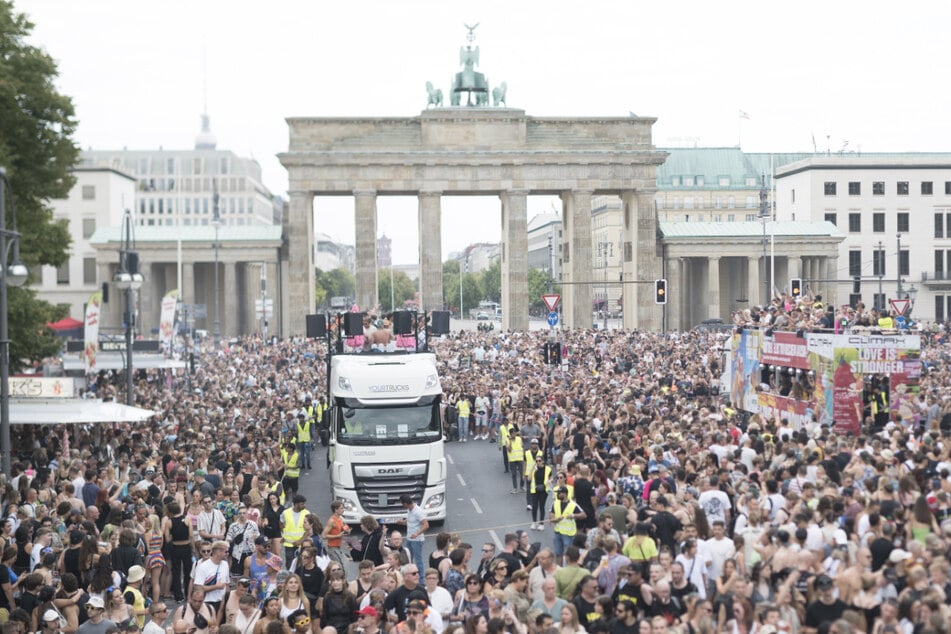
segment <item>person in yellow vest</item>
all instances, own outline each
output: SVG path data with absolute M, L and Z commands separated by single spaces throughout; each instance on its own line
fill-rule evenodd
M 562 486 L 556 490 L 556 497 L 548 521 L 553 524 L 554 533 L 553 544 L 553 550 L 557 558 L 561 560 L 562 565 L 564 565 L 563 557 L 566 549 L 572 542 L 577 531 L 576 520 L 585 519 L 587 514 L 572 500 L 568 500 L 568 487 Z
M 534 469 L 538 457 L 543 455 L 543 451 L 539 447 L 539 443 L 538 438 L 531 438 L 529 442 L 529 447 L 525 455 L 524 461 L 525 481 L 529 482 L 531 477 L 531 473 Z M 532 495 L 530 485 L 526 483 L 526 510 L 532 510 Z M 523 425 L 522 435 L 525 435 L 524 427 Z
M 299 490 L 300 462 L 300 456 L 295 444 L 292 440 L 288 439 L 281 450 L 281 456 L 284 467 L 283 482 L 283 488 L 286 494 L 291 494 L 295 493 Z
M 311 452 L 314 446 L 313 443 L 317 434 L 316 423 L 317 408 L 315 406 L 311 397 L 307 396 L 304 400 L 304 404 L 301 411 L 304 413 L 309 430 L 311 441 Z
M 551 486 L 552 467 L 546 463 L 541 452 L 537 451 L 532 459 L 526 462 L 528 488 L 531 501 L 532 522 L 531 529 L 544 530 L 544 525 L 547 499 Z M 530 449 L 529 454 L 533 454 Z
M 297 426 L 297 448 L 301 467 L 306 471 L 310 471 L 311 467 L 311 423 L 304 412 L 298 413 Z
M 466 442 L 469 432 L 470 403 L 465 394 L 461 394 L 456 404 L 458 415 L 458 425 L 460 442 Z
M 882 428 L 888 423 L 889 417 L 889 413 L 888 400 L 884 390 L 877 384 L 873 389 L 870 399 L 870 409 L 874 422 L 877 427 Z
M 878 327 L 884 330 L 889 330 L 894 329 L 895 326 L 893 317 L 889 312 L 882 311 L 881 315 L 878 319 L 877 323 Z
M 504 469 L 504 473 L 509 473 L 509 467 L 507 450 L 506 449 L 508 445 L 508 440 L 512 433 L 513 424 L 507 420 L 500 426 L 499 433 L 499 445 L 501 450 Z
M 123 595 L 125 603 L 131 606 L 130 611 L 140 630 L 145 626 L 145 617 L 148 612 L 145 599 L 140 590 L 141 584 L 146 575 L 146 571 L 144 567 L 140 565 L 133 565 L 128 569 L 127 578 L 127 585 Z
M 518 433 L 518 427 L 513 425 L 506 447 L 509 470 L 511 474 L 513 488 L 511 493 L 516 494 L 520 490 L 524 491 L 525 484 L 523 479 L 524 465 L 524 450 L 521 437 Z
M 292 497 L 293 507 L 284 510 L 280 516 L 282 535 L 282 543 L 284 550 L 286 566 L 289 568 L 295 556 L 299 545 L 307 532 L 305 528 L 304 517 L 310 513 L 305 507 L 307 500 L 303 495 L 297 494 Z

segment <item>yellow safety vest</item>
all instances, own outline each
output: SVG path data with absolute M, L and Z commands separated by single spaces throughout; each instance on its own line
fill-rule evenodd
M 573 516 L 577 507 L 576 503 L 570 499 L 562 512 L 560 506 L 560 500 L 555 499 L 552 510 L 556 521 L 553 530 L 557 533 L 568 536 L 574 536 L 577 531 L 577 525 Z
M 280 488 L 279 498 L 279 502 L 283 505 L 285 502 L 285 494 L 282 486 L 281 485 L 280 481 L 279 481 L 269 486 L 269 492 L 273 492 L 277 493 Z
M 315 409 L 313 405 L 302 408 L 305 413 L 306 417 L 306 421 L 309 422 L 313 421 L 315 417 Z
M 458 401 L 457 405 L 458 417 L 468 417 L 470 414 L 470 407 L 468 399 L 463 398 Z
M 508 449 L 508 462 L 519 462 L 524 461 L 524 452 L 521 439 L 519 436 L 515 436 L 510 439 Z
M 303 425 L 298 424 L 297 442 L 311 442 L 310 425 L 309 421 L 305 419 Z
M 286 449 L 282 448 L 281 451 L 282 460 L 285 468 L 284 475 L 285 477 L 296 478 L 300 476 L 299 461 L 299 455 L 296 450 L 292 453 L 288 453 Z
M 134 599 L 133 598 L 132 610 L 133 614 L 140 611 L 144 611 L 146 607 L 145 599 L 139 590 L 131 586 L 127 586 L 124 592 L 132 592 Z M 140 629 L 145 625 L 145 614 L 135 615 L 134 617 Z
M 504 447 L 507 444 L 509 436 L 511 432 L 512 427 L 511 423 L 507 423 L 500 426 L 499 434 L 501 438 L 501 442 Z
M 873 415 L 877 415 L 880 412 L 885 412 L 889 411 L 886 397 L 884 393 L 879 393 L 877 400 L 873 394 L 871 401 L 871 411 Z
M 323 415 L 324 410 L 326 409 L 322 404 L 318 403 L 315 408 L 315 419 L 318 423 L 322 421 Z
M 309 514 L 308 510 L 304 509 L 300 512 L 296 524 L 294 521 L 294 512 L 291 507 L 282 512 L 283 526 L 282 537 L 284 547 L 293 547 L 297 545 L 304 536 L 305 532 L 304 525 L 304 517 Z
M 544 476 L 545 490 L 549 492 L 551 491 L 550 478 L 551 480 L 551 467 L 546 464 L 544 468 Z M 528 477 L 530 480 L 530 493 L 536 493 L 536 481 L 534 474 L 538 467 L 534 467 Z

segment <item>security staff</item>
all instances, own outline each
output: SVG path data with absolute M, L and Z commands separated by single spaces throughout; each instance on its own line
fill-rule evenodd
M 512 479 L 513 489 L 511 493 L 515 494 L 520 490 L 525 491 L 525 484 L 523 480 L 524 462 L 524 450 L 521 436 L 519 435 L 517 426 L 513 426 L 508 438 L 508 442 L 506 448 L 508 459 L 508 464 Z
M 300 460 L 300 456 L 295 443 L 291 440 L 286 440 L 284 446 L 281 450 L 281 455 L 284 467 L 283 483 L 283 487 L 285 494 L 295 494 L 299 490 Z
M 553 504 L 552 510 L 548 521 L 554 524 L 553 550 L 557 558 L 561 559 L 566 549 L 572 542 L 577 530 L 576 520 L 585 519 L 587 514 L 572 500 L 568 500 L 568 487 L 562 486 L 556 490 L 556 499 Z
M 311 468 L 311 427 L 312 423 L 307 419 L 307 416 L 303 411 L 298 414 L 297 429 L 297 447 L 300 458 L 301 467 L 308 472 Z

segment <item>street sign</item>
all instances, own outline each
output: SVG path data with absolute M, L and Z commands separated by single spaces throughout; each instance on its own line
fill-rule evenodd
M 553 311 L 548 314 L 547 321 L 549 326 L 554 327 L 558 324 L 558 313 Z M 557 297 L 559 296 L 554 296 Z
M 560 300 L 560 294 L 543 294 L 541 297 L 546 306 L 550 312 L 554 312 Z
M 903 316 L 907 310 L 910 303 L 910 299 L 905 298 L 903 299 L 893 299 L 889 300 L 892 307 L 897 313 L 898 315 Z
M 260 299 L 255 299 L 255 307 L 256 311 L 261 311 L 265 305 L 269 311 L 273 309 L 273 299 L 267 299 L 266 302 Z

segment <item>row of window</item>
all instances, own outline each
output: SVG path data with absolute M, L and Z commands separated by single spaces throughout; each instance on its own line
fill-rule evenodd
M 185 177 L 179 181 L 174 178 L 143 178 L 138 181 L 138 189 L 143 192 L 166 191 L 174 191 L 178 190 L 188 192 L 212 192 L 217 188 L 220 192 L 239 191 L 245 191 L 249 188 L 247 179 L 241 177 L 225 178 L 219 177 L 191 178 Z M 86 195 L 85 186 L 84 187 L 84 200 Z
M 849 276 L 853 278 L 865 275 L 880 276 L 887 275 L 886 256 L 887 254 L 884 248 L 872 250 L 872 268 L 870 273 L 865 270 L 865 264 L 861 249 L 853 249 L 849 251 Z M 910 274 L 910 269 L 909 250 L 903 248 L 898 255 L 898 264 L 899 270 L 898 275 L 906 276 Z
M 235 214 L 254 214 L 254 198 L 237 198 L 229 197 L 219 199 L 219 212 L 223 214 L 228 213 Z M 152 198 L 140 200 L 140 215 L 159 215 L 177 213 L 173 204 L 173 199 Z M 209 215 L 213 203 L 209 198 L 186 198 L 177 200 L 183 201 L 179 208 L 185 215 L 196 214 Z
M 96 257 L 87 257 L 83 259 L 83 284 L 89 286 L 97 284 Z M 70 285 L 70 276 L 69 259 L 64 264 L 56 268 L 56 281 L 57 285 Z
M 158 174 L 176 174 L 191 167 L 190 174 L 200 174 L 204 173 L 225 175 L 229 173 L 230 162 L 227 157 L 221 157 L 217 159 L 210 157 L 204 159 L 200 157 L 182 160 L 181 167 L 177 167 L 175 158 L 159 159 L 139 158 L 138 162 L 126 160 L 126 169 L 134 171 L 137 175 Z
M 862 183 L 858 181 L 850 181 L 848 184 L 848 194 L 851 196 L 858 196 L 862 194 Z M 909 181 L 896 181 L 896 194 L 902 196 L 909 195 L 910 191 L 910 186 Z M 933 195 L 934 191 L 934 183 L 931 181 L 920 181 L 920 195 Z M 837 181 L 826 181 L 824 184 L 824 194 L 827 196 L 837 196 Z M 875 196 L 885 196 L 885 181 L 874 181 L 872 184 L 872 194 Z M 944 181 L 944 191 L 945 195 L 951 195 L 951 181 Z M 795 190 L 792 190 L 792 202 L 795 202 Z
M 174 226 L 175 222 L 173 218 L 167 217 L 157 219 L 151 218 L 143 219 L 139 219 L 138 224 L 142 226 Z M 222 225 L 242 226 L 255 224 L 253 219 L 238 218 L 223 216 L 220 221 Z M 208 218 L 183 218 L 182 222 L 183 226 L 208 226 L 212 224 Z
M 700 197 L 695 199 L 693 196 L 686 196 L 682 199 L 678 196 L 672 198 L 672 209 L 696 209 L 710 208 L 710 202 Z M 723 209 L 721 208 L 733 209 L 737 207 L 735 196 L 726 197 L 724 206 L 724 198 L 716 195 L 712 200 L 712 209 Z M 758 208 L 759 204 L 759 200 L 758 196 L 745 196 L 745 208 L 750 209 Z M 659 209 L 665 209 L 665 198 L 658 198 L 656 204 Z
M 895 230 L 899 233 L 906 233 L 910 231 L 910 216 L 908 212 L 900 212 L 895 214 L 896 224 Z M 884 233 L 886 230 L 886 214 L 883 212 L 876 212 L 872 214 L 872 233 Z M 852 212 L 848 214 L 848 229 L 849 233 L 860 233 L 862 230 L 862 214 L 858 212 Z M 823 216 L 826 221 L 838 226 L 836 213 L 827 213 Z
M 685 187 L 690 187 L 694 186 L 701 187 L 705 186 L 705 177 L 701 175 L 695 176 L 671 176 L 671 186 L 676 187 L 684 186 Z M 732 180 L 730 176 L 719 176 L 717 179 L 717 187 L 730 187 Z M 745 177 L 744 182 L 746 187 L 755 187 L 759 186 L 759 180 L 755 177 Z

